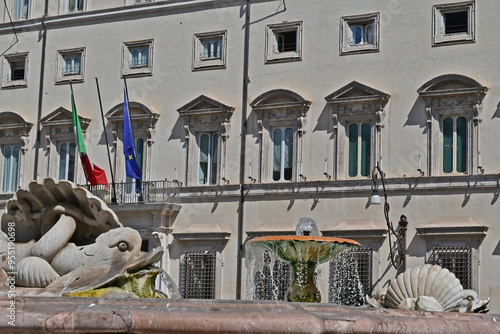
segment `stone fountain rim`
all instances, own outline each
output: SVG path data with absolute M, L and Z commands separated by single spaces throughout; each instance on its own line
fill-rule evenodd
M 255 242 L 278 241 L 310 241 L 325 242 L 342 243 L 346 243 L 361 246 L 359 242 L 349 239 L 332 237 L 316 236 L 309 236 L 287 235 L 281 236 L 264 236 L 251 239 L 249 242 Z

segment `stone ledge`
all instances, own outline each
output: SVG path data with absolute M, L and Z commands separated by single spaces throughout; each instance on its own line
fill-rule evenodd
M 9 325 L 8 308 L 12 299 L 0 296 L 0 307 L 2 316 L 0 322 L 0 332 L 4 334 L 57 332 L 72 333 L 271 333 L 403 333 L 500 333 L 500 315 L 482 314 L 465 314 L 345 307 L 329 304 L 292 303 L 264 301 L 198 300 L 147 299 L 121 299 L 111 300 L 88 298 L 32 297 L 19 297 L 15 299 L 15 327 Z

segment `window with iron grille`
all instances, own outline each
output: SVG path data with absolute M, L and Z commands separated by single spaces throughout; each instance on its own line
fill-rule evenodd
M 189 250 L 185 252 L 181 261 L 180 276 L 180 290 L 182 298 L 201 299 L 215 299 L 216 281 L 216 251 L 210 250 Z
M 339 254 L 330 262 L 329 281 L 329 302 L 341 305 L 349 305 L 356 306 L 364 304 L 364 296 L 371 293 L 372 285 L 373 250 L 368 248 L 357 248 L 351 250 L 345 251 Z
M 434 247 L 432 250 L 427 263 L 440 266 L 447 269 L 454 274 L 458 278 L 464 289 L 472 289 L 472 247 Z
M 286 296 L 286 292 L 291 283 L 293 275 L 291 270 L 291 266 L 287 263 L 276 259 L 271 271 L 271 257 L 267 249 L 264 254 L 264 265 L 263 270 L 255 273 L 254 282 L 255 285 L 254 300 L 285 300 Z

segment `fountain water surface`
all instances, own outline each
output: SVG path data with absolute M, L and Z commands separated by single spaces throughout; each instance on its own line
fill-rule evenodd
M 343 251 L 351 248 L 361 246 L 358 242 L 352 240 L 346 239 L 309 235 L 318 233 L 316 226 L 313 220 L 309 218 L 302 218 L 297 227 L 297 233 L 302 235 L 267 236 L 255 238 L 249 241 L 248 246 L 250 249 L 254 246 L 266 249 L 273 255 L 282 261 L 290 264 L 293 274 L 293 281 L 288 289 L 286 293 L 286 300 L 292 302 L 321 302 L 321 295 L 316 285 L 314 274 L 318 265 L 330 260 Z

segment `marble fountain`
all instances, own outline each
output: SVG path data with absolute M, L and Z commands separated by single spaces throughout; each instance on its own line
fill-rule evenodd
M 163 253 L 161 249 L 145 252 L 140 251 L 140 236 L 134 230 L 123 227 L 112 210 L 97 197 L 69 182 L 47 179 L 33 182 L 25 189 L 20 189 L 7 204 L 1 220 L 0 245 L 0 333 L 39 333 L 50 332 L 73 333 L 496 333 L 500 332 L 499 316 L 477 312 L 486 312 L 488 301 L 480 301 L 474 291 L 460 289 L 449 272 L 430 266 L 415 268 L 399 276 L 391 282 L 383 299 L 367 299 L 370 306 L 351 307 L 319 302 L 321 297 L 313 278 L 316 266 L 320 263 L 328 261 L 342 251 L 359 245 L 356 241 L 322 237 L 316 234 L 310 220 L 301 220 L 301 235 L 257 238 L 247 244 L 266 249 L 294 267 L 293 282 L 287 292 L 286 301 L 192 300 L 179 298 L 175 289 L 166 294 L 155 290 L 154 280 L 160 277 L 167 280 L 167 275 L 153 265 Z

